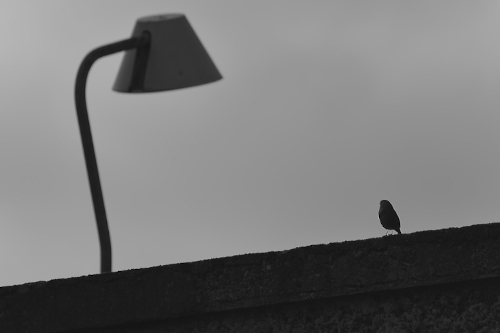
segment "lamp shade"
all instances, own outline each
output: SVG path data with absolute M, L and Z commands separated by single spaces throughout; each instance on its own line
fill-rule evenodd
M 131 37 L 142 36 L 149 38 L 149 42 L 144 46 L 126 51 L 114 85 L 113 90 L 120 92 L 152 92 L 170 90 L 195 86 L 212 82 L 221 79 L 222 77 L 192 28 L 184 14 L 164 14 L 145 17 L 138 19 Z

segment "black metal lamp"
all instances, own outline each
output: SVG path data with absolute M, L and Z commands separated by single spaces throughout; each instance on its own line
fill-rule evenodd
M 200 85 L 220 80 L 222 77 L 185 17 L 183 14 L 166 14 L 145 17 L 137 20 L 131 38 L 94 49 L 83 60 L 78 71 L 75 87 L 75 102 L 88 175 L 97 225 L 101 252 L 101 273 L 111 272 L 111 243 L 104 202 L 92 138 L 86 103 L 85 92 L 88 73 L 93 63 L 101 57 L 122 51 L 127 51 L 122 62 L 113 90 L 120 92 L 129 92 L 134 93 L 164 91 Z

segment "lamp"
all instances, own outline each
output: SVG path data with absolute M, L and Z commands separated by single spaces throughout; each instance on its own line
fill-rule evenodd
M 222 78 L 216 67 L 183 14 L 164 14 L 140 18 L 136 22 L 131 38 L 97 48 L 86 55 L 81 64 L 78 71 L 75 86 L 75 103 L 94 209 L 97 224 L 101 254 L 101 273 L 111 272 L 111 243 L 104 202 L 86 104 L 85 94 L 87 77 L 92 64 L 101 57 L 122 51 L 126 51 L 113 88 L 114 91 L 135 93 L 144 92 L 152 92 L 177 89 L 200 85 L 216 81 Z

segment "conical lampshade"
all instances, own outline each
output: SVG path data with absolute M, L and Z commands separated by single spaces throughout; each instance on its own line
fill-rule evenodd
M 113 90 L 120 92 L 152 92 L 184 88 L 208 83 L 222 79 L 221 75 L 183 14 L 165 14 L 145 17 L 138 19 L 132 34 L 133 37 L 148 34 L 150 38 L 149 45 L 126 51 L 114 85 Z

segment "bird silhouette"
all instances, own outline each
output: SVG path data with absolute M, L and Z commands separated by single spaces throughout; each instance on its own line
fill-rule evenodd
M 387 200 L 380 201 L 379 218 L 382 225 L 385 229 L 390 230 L 394 230 L 401 234 L 400 227 L 400 220 L 398 216 L 391 203 Z

